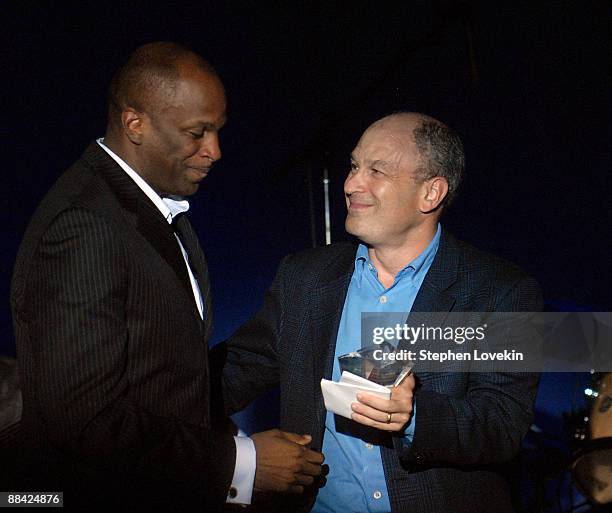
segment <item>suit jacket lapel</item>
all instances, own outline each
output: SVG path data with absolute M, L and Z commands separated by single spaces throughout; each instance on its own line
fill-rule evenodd
M 320 384 L 322 378 L 330 379 L 332 374 L 336 340 L 345 299 L 354 267 L 354 261 L 356 249 L 354 245 L 347 244 L 341 254 L 327 268 L 322 270 L 319 279 L 312 292 L 310 306 L 312 312 L 316 312 L 309 319 L 312 342 L 312 353 L 314 401 L 316 416 L 316 425 L 321 432 L 313 432 L 313 445 L 321 445 L 325 418 L 325 409 Z
M 198 283 L 203 303 L 203 318 L 205 325 L 205 339 L 208 340 L 210 336 L 212 328 L 212 306 L 210 286 L 210 281 L 207 264 L 197 236 L 186 215 L 181 215 L 176 223 L 180 238 L 188 254 L 190 267 Z
M 146 196 L 139 201 L 137 229 L 149 242 L 164 259 L 174 271 L 187 293 L 191 296 L 193 295 L 191 284 L 188 274 L 184 259 L 172 228 L 154 204 L 146 197 Z
M 98 144 L 94 142 L 85 151 L 83 158 L 91 167 L 100 173 L 118 200 L 126 217 L 165 261 L 173 272 L 184 290 L 189 295 L 191 303 L 195 306 L 192 289 L 183 257 L 171 227 L 161 213 L 138 186 Z
M 407 325 L 414 324 L 418 325 L 423 322 L 428 325 L 439 326 L 453 308 L 456 302 L 456 298 L 452 291 L 452 285 L 457 281 L 460 256 L 459 250 L 452 236 L 443 230 L 441 236 L 440 243 L 437 253 L 417 295 L 411 311 L 419 314 L 411 324 L 411 314 L 406 321 Z M 422 383 L 428 381 L 431 377 L 431 372 L 420 372 L 417 364 L 414 369 Z M 410 349 L 408 341 L 402 340 L 398 346 L 398 350 Z
M 437 253 L 417 295 L 411 311 L 418 312 L 449 312 L 452 308 L 456 300 L 455 296 L 447 290 L 457 281 L 458 273 L 459 252 L 453 238 L 443 230 L 441 234 L 440 242 Z
M 335 350 L 336 340 L 344 302 L 352 273 L 349 272 L 314 290 L 312 294 L 312 305 L 319 309 L 319 315 L 313 318 L 312 333 L 316 335 L 313 346 L 313 356 L 315 364 L 314 381 L 318 384 L 321 378 L 331 378 L 333 366 L 333 357 Z

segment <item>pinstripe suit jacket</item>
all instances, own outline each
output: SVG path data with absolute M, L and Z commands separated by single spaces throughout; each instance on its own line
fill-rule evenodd
M 397 438 L 383 434 L 381 449 L 384 469 L 393 512 L 503 512 L 512 510 L 507 484 L 500 474 L 499 466 L 515 455 L 530 424 L 537 380 L 534 375 L 435 373 L 417 374 L 421 384 L 414 395 L 418 404 L 414 440 L 410 447 L 402 446 Z M 280 429 L 312 434 L 314 447 L 321 447 L 324 433 L 325 411 L 319 382 L 324 377 L 330 380 L 339 323 L 354 263 L 356 248 L 354 244 L 340 243 L 285 258 L 258 314 L 229 340 L 227 358 L 223 376 L 226 407 L 229 413 L 241 409 L 257 394 L 280 383 Z M 457 240 L 443 230 L 438 252 L 415 300 L 413 311 L 430 312 L 470 311 L 535 311 L 541 308 L 541 297 L 538 285 L 514 266 Z M 279 511 L 308 511 L 313 498 L 309 502 L 277 504 Z
M 141 509 L 167 511 L 174 509 L 187 511 L 191 502 L 209 512 L 223 507 L 234 468 L 235 446 L 231 433 L 213 433 L 210 411 L 207 343 L 211 329 L 210 289 L 206 263 L 195 234 L 184 217 L 179 230 L 205 301 L 205 321 L 200 320 L 182 256 L 171 227 L 142 191 L 95 142 L 72 167 L 61 176 L 37 209 L 20 246 L 13 277 L 11 301 L 23 392 L 23 447 L 39 471 L 39 488 L 65 490 L 65 503 L 74 505 L 77 497 L 88 510 L 113 511 Z

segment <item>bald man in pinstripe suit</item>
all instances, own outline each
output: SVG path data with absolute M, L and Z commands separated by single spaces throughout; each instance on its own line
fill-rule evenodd
M 25 469 L 16 484 L 20 489 L 65 491 L 65 507 L 75 511 L 219 511 L 228 502 L 249 503 L 253 490 L 299 492 L 321 472 L 322 455 L 305 448 L 311 437 L 276 430 L 238 438 L 226 429 L 218 429 L 211 413 L 210 376 L 207 345 L 212 325 L 209 275 L 196 234 L 183 213 L 189 208 L 185 197 L 192 195 L 221 155 L 217 134 L 225 122 L 225 94 L 219 78 L 207 62 L 189 50 L 172 43 L 153 43 L 139 48 L 116 75 L 110 88 L 109 121 L 105 138 L 92 143 L 78 161 L 60 177 L 36 211 L 24 237 L 15 265 L 11 299 L 23 391 L 22 443 Z

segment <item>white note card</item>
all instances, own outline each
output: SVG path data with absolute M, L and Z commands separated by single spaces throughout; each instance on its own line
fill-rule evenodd
M 325 406 L 327 410 L 350 419 L 352 414 L 351 403 L 356 402 L 356 394 L 364 392 L 371 393 L 388 400 L 392 391 L 388 388 L 346 371 L 343 371 L 339 383 L 324 379 L 321 380 L 321 387 L 324 399 Z

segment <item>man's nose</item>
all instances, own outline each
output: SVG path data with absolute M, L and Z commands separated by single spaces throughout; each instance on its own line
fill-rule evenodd
M 344 185 L 344 191 L 345 195 L 350 195 L 356 192 L 362 191 L 364 188 L 363 177 L 363 173 L 356 171 L 351 170 L 345 180 Z
M 202 157 L 207 157 L 213 161 L 216 161 L 220 159 L 222 155 L 220 147 L 218 134 L 215 132 L 208 132 L 203 139 L 199 154 Z

